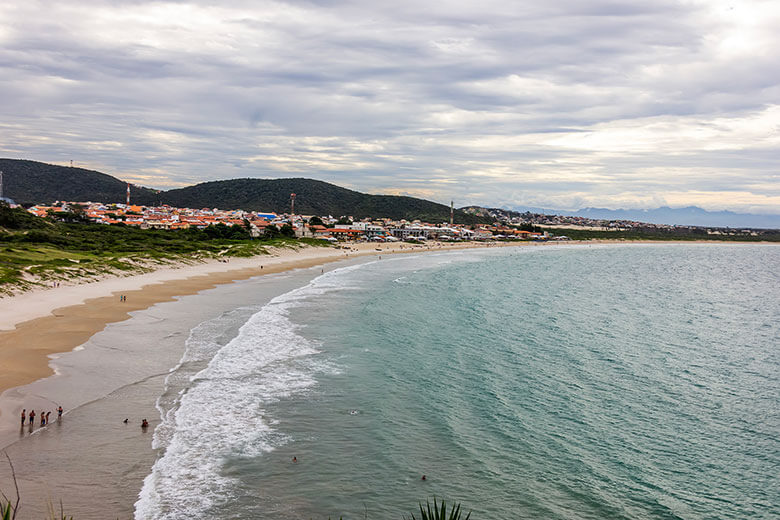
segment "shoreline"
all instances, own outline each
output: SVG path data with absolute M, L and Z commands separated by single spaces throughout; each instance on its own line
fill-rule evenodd
M 0 375 L 0 394 L 55 374 L 49 364 L 51 356 L 73 350 L 110 324 L 130 319 L 130 312 L 143 310 L 159 303 L 173 300 L 221 285 L 262 275 L 315 266 L 344 259 L 373 255 L 418 253 L 492 247 L 530 247 L 563 245 L 580 246 L 599 244 L 682 244 L 678 241 L 630 241 L 597 239 L 585 241 L 551 242 L 440 242 L 413 245 L 404 243 L 365 243 L 349 244 L 349 249 L 307 246 L 296 249 L 278 249 L 271 254 L 246 258 L 232 258 L 227 262 L 213 260 L 201 263 L 166 267 L 145 274 L 109 277 L 99 281 L 56 288 L 41 289 L 6 297 L 0 298 L 0 364 L 5 368 Z M 736 245 L 773 243 L 728 242 L 702 240 L 682 243 Z M 127 296 L 127 301 L 119 302 L 119 294 Z
M 207 315 L 218 316 L 221 309 L 232 308 L 232 294 L 251 295 L 253 305 L 264 305 L 273 294 L 259 295 L 257 287 L 297 287 L 301 280 L 319 275 L 321 265 L 332 262 L 364 262 L 380 255 L 438 253 L 465 249 L 516 246 L 563 246 L 567 248 L 628 244 L 642 246 L 635 242 L 592 241 L 555 243 L 455 244 L 422 246 L 362 244 L 353 249 L 313 248 L 280 251 L 278 256 L 263 256 L 155 272 L 157 279 L 150 281 L 148 274 L 47 291 L 53 296 L 71 296 L 67 289 L 112 292 L 56 309 L 55 313 L 21 323 L 12 331 L 0 331 L 0 339 L 23 328 L 14 347 L 42 365 L 43 375 L 31 381 L 0 392 L 0 444 L 7 449 L 17 467 L 34 469 L 18 472 L 23 497 L 33 497 L 35 504 L 28 502 L 20 520 L 38 518 L 45 513 L 45 503 L 38 503 L 48 494 L 66 498 L 66 510 L 78 518 L 133 517 L 134 502 L 149 469 L 160 453 L 145 431 L 139 432 L 137 424 L 128 427 L 120 421 L 125 417 L 151 417 L 151 433 L 158 426 L 156 400 L 161 396 L 169 369 L 178 362 L 187 332 Z M 50 427 L 18 430 L 18 414 L 22 406 L 55 410 L 55 399 L 66 407 L 64 422 L 55 421 Z M 40 343 L 45 334 L 62 342 L 61 354 L 42 351 Z M 0 462 L 0 480 L 7 482 L 6 468 Z M 99 491 L 90 489 L 97 481 L 107 484 Z M 72 345 L 77 334 L 87 335 L 87 339 Z M 63 332 L 48 330 L 49 326 L 63 327 Z M 119 302 L 119 294 L 127 294 L 127 302 Z M 0 320 L 9 319 L 0 307 Z M 660 242 L 655 245 L 674 244 L 678 242 Z M 117 291 L 113 284 L 126 287 Z M 26 315 L 21 308 L 16 316 Z
M 155 304 L 194 294 L 221 285 L 262 275 L 315 266 L 335 261 L 364 256 L 442 251 L 488 247 L 480 243 L 461 243 L 414 246 L 399 243 L 387 244 L 362 243 L 351 245 L 349 250 L 326 247 L 304 247 L 299 249 L 279 250 L 272 255 L 233 259 L 226 263 L 215 261 L 175 268 L 165 268 L 149 273 L 125 277 L 114 277 L 91 283 L 35 291 L 0 299 L 0 364 L 5 368 L 0 375 L 0 394 L 55 374 L 50 365 L 51 356 L 73 350 L 110 324 L 128 320 L 131 312 L 147 309 Z M 126 301 L 119 301 L 119 295 L 126 295 Z
M 0 449 L 9 454 L 17 468 L 48 468 L 44 472 L 26 469 L 16 473 L 25 508 L 19 520 L 31 520 L 47 515 L 45 496 L 66 497 L 66 510 L 78 518 L 131 518 L 143 481 L 160 452 L 148 435 L 156 435 L 158 404 L 168 373 L 181 359 L 190 328 L 235 308 L 229 294 L 243 294 L 238 300 L 264 306 L 274 296 L 289 291 L 305 279 L 319 276 L 326 263 L 363 262 L 387 255 L 437 253 L 487 247 L 483 244 L 432 244 L 414 247 L 406 244 L 359 244 L 348 249 L 312 247 L 277 251 L 277 256 L 262 256 L 194 266 L 43 291 L 50 301 L 31 309 L 0 299 L 0 321 L 11 322 L 36 312 L 39 317 L 16 324 L 13 330 L 0 331 L 0 356 L 5 370 L 0 375 L 0 383 L 6 383 L 0 394 Z M 19 428 L 18 416 L 22 408 L 54 411 L 60 403 L 65 409 L 64 418 L 44 427 Z M 7 492 L 8 466 L 0 463 L 0 489 Z M 149 431 L 139 431 L 133 423 L 145 416 L 151 420 Z M 96 481 L 110 484 L 94 490 Z M 127 302 L 121 302 L 118 295 L 127 295 Z M 130 425 L 121 422 L 125 417 L 131 417 Z M 13 368 L 5 359 L 17 364 Z
M 131 312 L 145 310 L 158 303 L 171 301 L 222 285 L 258 276 L 311 267 L 345 259 L 386 254 L 401 254 L 435 252 L 494 247 L 584 246 L 600 244 L 680 244 L 680 241 L 618 241 L 598 239 L 587 241 L 550 242 L 502 242 L 494 243 L 476 242 L 415 244 L 397 243 L 366 243 L 348 244 L 349 249 L 307 246 L 296 249 L 278 249 L 271 254 L 246 258 L 233 258 L 226 262 L 216 260 L 163 268 L 150 273 L 127 276 L 109 277 L 100 281 L 57 288 L 40 289 L 0 299 L 0 365 L 5 368 L 0 374 L 0 395 L 8 391 L 54 375 L 50 362 L 54 356 L 77 348 L 110 324 L 131 319 Z M 736 245 L 753 243 L 727 243 L 704 240 L 684 243 Z M 5 412 L 15 414 L 20 411 L 0 408 L 0 419 Z M 126 295 L 126 301 L 119 301 L 119 295 Z

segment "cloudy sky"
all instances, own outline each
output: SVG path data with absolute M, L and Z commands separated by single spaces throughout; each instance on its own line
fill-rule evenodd
M 273 2 L 233 0 L 228 8 L 198 1 L 90 0 L 59 2 L 8 0 L 0 3 L 0 156 L 90 167 L 145 186 L 164 189 L 210 180 L 244 177 L 310 177 L 371 193 L 407 194 L 458 205 L 639 208 L 693 205 L 744 212 L 780 213 L 780 5 L 777 0 L 694 0 L 676 1 L 528 0 L 392 1 L 378 7 L 372 2 L 329 0 Z

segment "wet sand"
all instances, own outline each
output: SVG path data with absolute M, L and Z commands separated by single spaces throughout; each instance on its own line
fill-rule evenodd
M 299 252 L 286 252 L 275 259 L 263 257 L 214 266 L 224 271 L 185 277 L 191 269 L 181 270 L 177 279 L 140 285 L 137 277 L 109 281 L 127 286 L 127 291 L 112 286 L 108 296 L 85 299 L 84 303 L 57 308 L 52 314 L 21 323 L 12 330 L 0 332 L 0 361 L 10 369 L 0 374 L 4 392 L 0 395 L 0 446 L 13 460 L 23 498 L 18 520 L 46 518 L 49 506 L 63 502 L 66 514 L 78 519 L 133 518 L 134 505 L 144 480 L 158 455 L 152 439 L 161 416 L 155 405 L 165 389 L 165 380 L 169 372 L 181 359 L 189 332 L 195 326 L 224 312 L 233 312 L 237 304 L 250 306 L 247 317 L 275 296 L 302 285 L 329 268 L 323 264 L 336 261 L 359 262 L 391 253 L 416 253 L 464 248 L 464 244 L 413 248 L 409 246 L 365 244 L 355 250 L 313 248 Z M 35 426 L 19 428 L 20 409 L 51 410 L 53 418 L 60 403 L 67 410 L 62 420 L 41 428 L 37 417 Z M 0 459 L 0 491 L 13 498 L 14 490 L 8 464 Z M 150 427 L 144 431 L 140 428 L 140 418 L 149 418 Z M 119 294 L 127 295 L 127 302 L 119 301 Z M 64 291 L 53 289 L 52 294 L 66 295 Z M 232 339 L 237 330 L 225 334 Z M 29 308 L 18 315 L 29 315 Z
M 186 268 L 177 273 L 178 278 L 141 284 L 138 277 L 112 280 L 108 295 L 85 299 L 85 303 L 58 307 L 53 314 L 17 324 L 14 330 L 0 332 L 0 392 L 0 445 L 15 462 L 23 499 L 19 520 L 46 517 L 47 502 L 57 505 L 62 499 L 66 513 L 78 519 L 133 518 L 133 505 L 143 481 L 158 454 L 152 447 L 153 432 L 160 420 L 155 400 L 162 394 L 168 370 L 180 360 L 189 329 L 240 302 L 258 306 L 320 274 L 323 263 L 394 253 L 415 253 L 463 248 L 463 244 L 412 248 L 408 246 L 365 244 L 357 251 L 318 248 L 313 251 L 289 252 L 274 258 L 262 257 L 213 266 L 223 270 L 215 272 Z M 66 416 L 41 430 L 37 418 L 35 428 L 19 428 L 18 415 L 22 407 L 56 411 L 56 404 L 65 404 Z M 0 458 L 0 491 L 13 498 L 13 488 L 7 463 Z M 149 417 L 150 427 L 144 432 L 138 425 L 141 417 Z M 13 320 L 6 313 L 0 319 L 0 328 Z M 127 302 L 119 302 L 118 294 L 127 295 Z M 303 275 L 290 274 L 290 269 L 298 269 Z M 17 315 L 21 316 L 34 312 L 27 309 Z M 285 283 L 285 276 L 298 277 Z M 38 314 L 50 313 L 44 307 Z M 233 280 L 247 280 L 232 285 Z
M 298 250 L 284 250 L 271 257 L 262 256 L 249 259 L 235 259 L 228 263 L 192 266 L 175 271 L 165 270 L 147 275 L 113 279 L 77 287 L 73 290 L 53 289 L 8 298 L 0 299 L 0 327 L 13 330 L 0 330 L 0 393 L 12 388 L 27 384 L 52 374 L 48 356 L 70 350 L 83 343 L 108 324 L 128 319 L 130 312 L 148 308 L 157 303 L 173 300 L 177 297 L 196 293 L 220 285 L 261 275 L 324 264 L 329 262 L 362 256 L 453 249 L 485 246 L 478 244 L 463 244 L 425 247 L 396 244 L 356 244 L 350 250 L 311 247 Z M 8 423 L 2 416 L 9 411 L 0 407 L 0 429 Z M 126 301 L 120 301 L 119 294 L 126 296 Z
M 245 319 L 272 298 L 306 282 L 321 273 L 318 267 L 255 277 L 241 282 L 222 285 L 131 313 L 130 319 L 109 324 L 74 350 L 56 355 L 52 362 L 57 374 L 4 392 L 0 404 L 14 412 L 0 433 L 0 444 L 14 462 L 22 499 L 19 520 L 47 518 L 48 502 L 58 505 L 61 499 L 66 514 L 77 519 L 133 518 L 134 503 L 157 455 L 153 442 L 155 428 L 160 424 L 160 413 L 156 406 L 158 398 L 165 395 L 165 381 L 171 369 L 181 361 L 191 329 L 226 312 L 240 312 Z M 34 427 L 19 427 L 16 411 L 22 408 L 53 411 L 61 404 L 67 410 L 62 419 L 42 428 L 37 420 Z M 6 461 L 0 459 L 0 490 L 10 496 L 15 493 Z M 238 330 L 224 330 L 220 341 L 228 341 Z M 140 427 L 142 417 L 150 420 L 147 430 Z

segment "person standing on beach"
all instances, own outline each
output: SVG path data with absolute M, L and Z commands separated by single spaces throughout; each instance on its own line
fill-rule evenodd
M 40 417 L 40 426 L 42 427 L 46 425 L 46 416 L 45 412 L 41 412 Z
M 24 426 L 26 419 L 26 409 L 23 409 L 21 413 L 21 425 Z
M 59 420 L 62 416 L 63 412 L 63 409 L 60 405 L 58 408 L 58 418 Z
M 46 414 L 46 423 L 49 424 L 50 422 L 50 417 L 51 411 L 48 411 Z
M 29 415 L 29 423 L 31 426 L 35 424 L 34 423 L 35 413 L 32 409 Z

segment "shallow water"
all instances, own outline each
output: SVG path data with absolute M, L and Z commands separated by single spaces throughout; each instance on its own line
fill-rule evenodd
M 431 495 L 462 501 L 475 518 L 632 518 L 777 518 L 780 458 L 780 248 L 774 246 L 708 245 L 533 247 L 393 257 L 334 270 L 253 310 L 219 314 L 191 330 L 181 364 L 167 379 L 165 392 L 158 404 L 165 422 L 153 434 L 160 454 L 136 504 L 136 518 L 185 519 L 198 512 L 216 518 L 349 518 L 398 519 Z
M 265 276 L 215 288 L 134 313 L 131 319 L 111 325 L 72 352 L 58 355 L 52 362 L 58 375 L 3 393 L 4 401 L 54 410 L 61 403 L 66 411 L 62 421 L 47 427 L 4 432 L 0 440 L 14 463 L 22 495 L 22 506 L 17 519 L 44 519 L 50 502 L 58 509 L 61 500 L 66 513 L 80 520 L 115 518 L 127 519 L 134 517 L 134 503 L 158 453 L 152 448 L 154 431 L 161 421 L 157 404 L 171 369 L 179 363 L 192 329 L 221 316 L 233 316 L 214 337 L 215 341 L 225 343 L 236 334 L 238 326 L 273 297 L 299 286 L 320 272 L 319 268 Z M 14 493 L 8 465 L 0 459 L 0 491 L 12 497 Z M 152 427 L 144 432 L 139 426 L 142 418 L 148 418 Z

